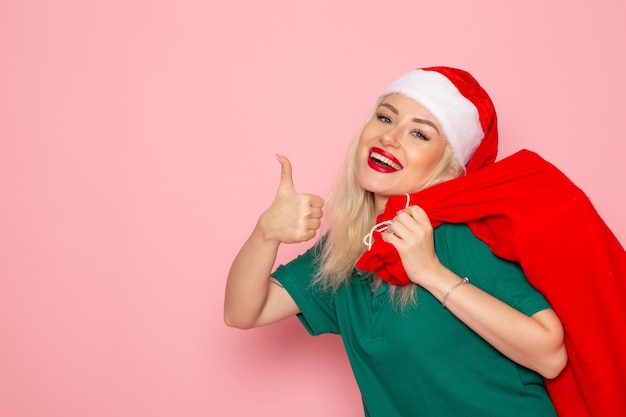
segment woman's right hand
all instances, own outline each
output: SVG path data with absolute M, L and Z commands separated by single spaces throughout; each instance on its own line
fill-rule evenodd
M 293 184 L 291 163 L 286 156 L 276 155 L 282 167 L 279 187 L 273 202 L 269 208 L 261 214 L 257 226 L 265 239 L 283 243 L 297 243 L 312 239 L 321 225 L 324 201 L 321 197 L 315 195 L 298 193 Z

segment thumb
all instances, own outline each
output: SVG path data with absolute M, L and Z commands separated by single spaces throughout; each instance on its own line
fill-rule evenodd
M 292 172 L 292 167 L 290 162 L 288 158 L 284 156 L 276 155 L 281 165 L 281 175 L 279 187 L 278 191 L 296 191 L 293 183 Z

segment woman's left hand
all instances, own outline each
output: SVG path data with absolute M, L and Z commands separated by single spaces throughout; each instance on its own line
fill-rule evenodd
M 392 221 L 386 231 L 382 233 L 382 239 L 395 247 L 399 254 L 404 268 L 412 282 L 424 286 L 426 280 L 435 278 L 435 272 L 442 267 L 434 248 L 433 229 L 430 221 L 425 211 L 420 206 L 410 206 L 399 213 Z

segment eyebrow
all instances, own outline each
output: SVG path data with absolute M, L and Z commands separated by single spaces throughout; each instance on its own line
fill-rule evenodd
M 412 121 L 417 123 L 424 124 L 430 126 L 437 131 L 438 135 L 440 133 L 436 125 L 432 122 L 428 120 L 419 118 L 413 118 Z M 388 103 L 382 103 L 379 105 L 387 108 L 395 114 L 398 116 L 399 112 L 395 107 Z

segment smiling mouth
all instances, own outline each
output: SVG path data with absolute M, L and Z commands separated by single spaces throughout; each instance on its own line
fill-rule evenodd
M 395 172 L 399 171 L 403 168 L 397 160 L 391 155 L 387 156 L 383 154 L 384 151 L 376 149 L 371 149 L 369 157 L 369 165 L 374 169 L 381 172 Z

